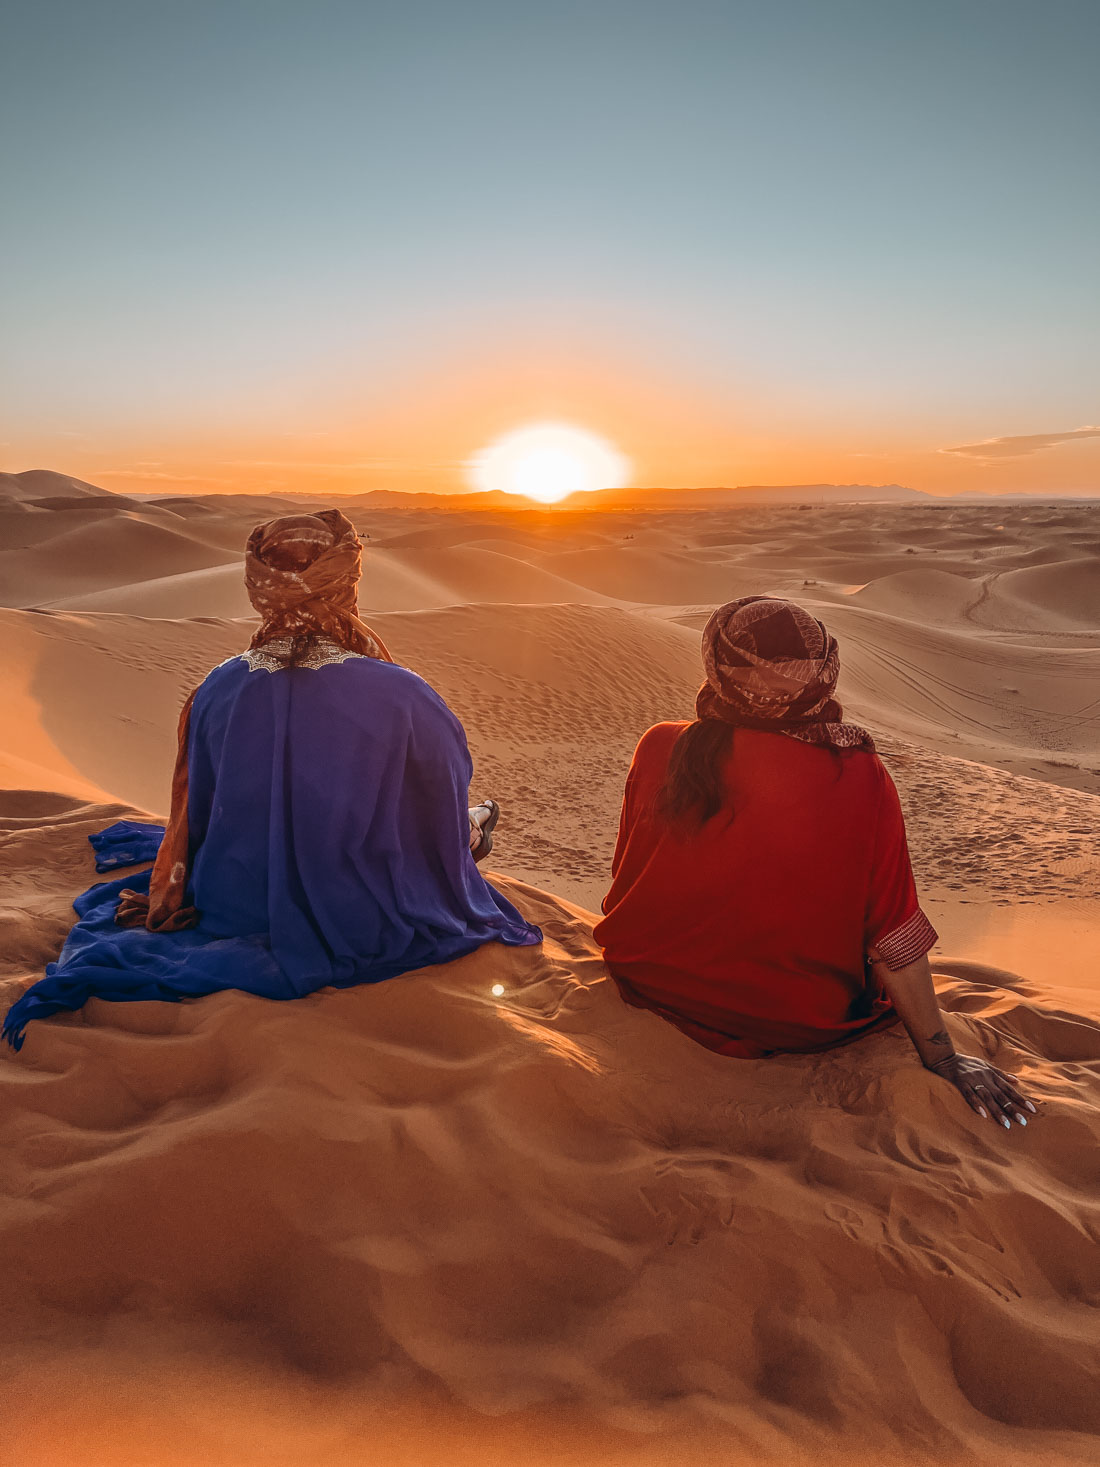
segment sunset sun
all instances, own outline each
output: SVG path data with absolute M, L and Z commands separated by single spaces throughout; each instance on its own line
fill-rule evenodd
M 470 478 L 478 489 L 501 491 L 545 503 L 557 502 L 573 493 L 621 487 L 629 481 L 630 471 L 629 461 L 613 444 L 595 434 L 567 424 L 545 423 L 526 426 L 505 434 L 475 456 L 470 465 Z

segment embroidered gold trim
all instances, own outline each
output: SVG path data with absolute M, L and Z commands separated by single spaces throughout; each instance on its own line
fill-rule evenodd
M 875 942 L 874 947 L 880 953 L 888 968 L 893 971 L 907 966 L 918 958 L 930 951 L 938 939 L 938 934 L 924 912 L 918 907 L 912 916 L 898 928 Z
M 276 638 L 257 649 L 249 649 L 240 655 L 251 671 L 262 670 L 271 673 L 287 669 L 286 659 L 290 653 L 292 642 L 290 637 Z M 322 667 L 339 664 L 351 659 L 363 659 L 365 654 L 350 651 L 327 638 L 318 637 L 311 645 L 304 658 L 295 665 L 308 670 L 316 670 Z

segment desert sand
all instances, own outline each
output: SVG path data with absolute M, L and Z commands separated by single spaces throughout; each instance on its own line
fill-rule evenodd
M 1014 1463 L 1092 1463 L 1100 1440 L 1100 503 L 835 504 L 676 510 L 370 509 L 347 503 L 367 543 L 360 605 L 397 657 L 430 680 L 464 719 L 476 763 L 474 798 L 491 793 L 503 806 L 491 877 L 548 936 L 543 949 L 482 953 L 381 985 L 277 1005 L 232 992 L 184 1005 L 100 1003 L 30 1028 L 22 1053 L 1 1052 L 0 1373 L 6 1457 L 19 1467 L 459 1464 Z M 714 605 L 749 591 L 788 595 L 814 609 L 840 638 L 846 711 L 871 727 L 903 795 L 919 887 L 942 937 L 932 962 L 954 1040 L 1019 1076 L 1041 1111 L 1026 1131 L 997 1130 L 923 1069 L 898 1030 L 824 1056 L 725 1061 L 617 999 L 592 942 L 632 747 L 649 723 L 689 715 L 700 676 L 698 630 Z M 36 979 L 71 925 L 71 898 L 95 879 L 87 834 L 117 818 L 164 815 L 179 703 L 212 665 L 244 648 L 253 625 L 239 574 L 246 530 L 287 501 L 237 498 L 138 500 L 44 472 L 0 477 L 0 1007 Z

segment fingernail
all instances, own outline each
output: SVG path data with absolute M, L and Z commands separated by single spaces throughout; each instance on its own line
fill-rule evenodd
M 1020 1125 L 1026 1127 L 1027 1121 L 1025 1117 L 1021 1113 L 1016 1113 L 1015 1118 Z
M 1006 1118 L 1002 1118 L 1002 1122 L 1003 1126 L 1007 1129 L 1011 1129 L 1011 1122 Z
M 1026 1108 L 1033 1113 L 1037 1113 L 1036 1108 L 1030 1101 L 1025 1101 Z
M 978 1112 L 982 1118 L 987 1118 L 988 1114 L 984 1108 L 980 1107 L 979 1108 Z

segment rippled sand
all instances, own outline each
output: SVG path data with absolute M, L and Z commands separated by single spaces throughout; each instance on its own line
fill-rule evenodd
M 1100 864 L 1100 520 L 1096 506 L 913 505 L 633 514 L 376 513 L 356 519 L 369 536 L 362 604 L 396 655 L 436 684 L 467 723 L 482 792 L 502 801 L 495 880 L 549 936 L 542 952 L 494 950 L 388 984 L 275 1005 L 232 992 L 188 1005 L 109 1005 L 32 1026 L 22 1054 L 0 1053 L 0 1252 L 8 1275 L 0 1306 L 6 1444 L 21 1467 L 114 1464 L 586 1463 L 1090 1462 L 1098 1449 L 1096 1305 L 1100 1300 Z M 955 1040 L 1021 1075 L 1042 1113 L 1011 1136 L 974 1117 L 893 1032 L 826 1056 L 726 1062 L 615 998 L 590 940 L 632 745 L 649 722 L 688 714 L 699 677 L 698 629 L 713 603 L 749 592 L 785 593 L 812 605 L 840 637 L 848 711 L 872 726 L 907 804 L 917 876 L 942 937 L 933 962 Z M 139 501 L 10 493 L 0 508 L 1 655 L 0 734 L 0 979 L 11 998 L 57 953 L 73 895 L 94 879 L 86 834 L 122 814 L 163 811 L 179 700 L 209 667 L 248 641 L 239 557 L 244 528 L 277 508 L 249 501 Z

